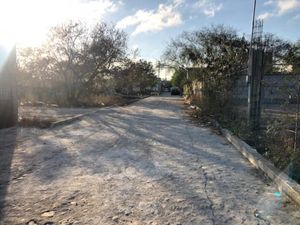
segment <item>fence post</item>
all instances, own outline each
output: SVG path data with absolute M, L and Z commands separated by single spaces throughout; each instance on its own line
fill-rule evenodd
M 0 71 L 0 129 L 14 126 L 17 124 L 18 116 L 18 109 L 16 87 L 16 74 L 17 70 L 16 65 L 16 48 L 14 47 L 10 52 L 3 57 L 4 62 L 1 62 Z
M 248 65 L 248 110 L 247 114 L 248 122 L 249 127 L 253 130 L 257 129 L 260 127 L 261 105 L 261 85 L 263 69 L 263 50 L 261 49 L 253 49 L 253 48 L 249 51 L 251 51 L 249 60 Z

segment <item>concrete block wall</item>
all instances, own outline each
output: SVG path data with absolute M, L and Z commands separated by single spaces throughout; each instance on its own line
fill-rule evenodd
M 16 64 L 16 49 L 14 48 L 6 54 L 2 52 L 2 58 L 1 56 L 2 61 L 0 64 L 1 65 L 0 70 L 0 129 L 9 127 L 17 125 L 18 113 L 17 93 L 16 75 L 17 71 Z
M 262 83 L 262 104 L 282 104 L 288 102 L 292 103 L 295 101 L 297 94 L 297 87 L 298 81 L 300 77 L 299 75 L 291 74 L 285 75 L 287 74 L 274 74 L 270 75 L 264 75 Z M 248 90 L 246 79 L 246 75 L 241 75 L 234 85 L 233 92 L 234 97 L 237 101 L 242 102 L 247 102 Z

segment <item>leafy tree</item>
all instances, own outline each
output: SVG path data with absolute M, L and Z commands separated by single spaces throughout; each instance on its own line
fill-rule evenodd
M 153 66 L 151 63 L 144 60 L 140 60 L 136 62 L 129 60 L 128 59 L 123 69 L 120 72 L 118 79 L 118 90 L 120 91 L 125 88 L 127 93 L 133 93 L 134 88 L 136 87 L 140 88 L 140 92 L 142 93 L 146 93 L 148 88 L 152 88 L 155 85 L 157 80 Z
M 175 64 L 175 66 L 182 65 L 197 67 L 204 67 L 215 73 L 224 72 L 231 72 L 234 70 L 240 70 L 241 68 L 245 68 L 245 64 L 247 61 L 248 43 L 244 38 L 237 35 L 236 31 L 231 28 L 227 28 L 223 26 L 213 26 L 209 28 L 204 28 L 198 31 L 190 32 L 185 32 L 178 38 L 171 41 L 165 52 L 164 57 L 168 63 Z
M 248 43 L 244 37 L 239 37 L 236 31 L 231 28 L 222 26 L 213 26 L 208 28 L 204 28 L 198 31 L 190 32 L 185 32 L 176 39 L 172 40 L 168 46 L 164 54 L 164 58 L 168 63 L 178 67 L 184 66 L 188 68 L 199 68 L 198 76 L 204 82 L 207 95 L 215 102 L 219 102 L 220 109 L 226 102 L 233 83 L 238 74 L 245 70 L 247 66 L 248 52 Z M 198 78 L 195 75 L 193 79 Z
M 186 81 L 186 72 L 183 70 L 182 70 L 179 69 L 175 71 L 171 79 L 171 83 L 173 87 L 174 86 L 182 88 Z
M 300 41 L 299 39 L 296 43 L 292 44 L 292 45 L 287 55 L 287 63 L 291 64 L 293 67 L 293 73 L 298 74 L 300 74 Z
M 265 68 L 267 73 L 281 72 L 285 72 L 288 71 L 289 67 L 295 64 L 297 48 L 296 45 L 288 41 L 282 39 L 272 34 L 265 34 L 263 40 L 264 38 L 265 58 Z

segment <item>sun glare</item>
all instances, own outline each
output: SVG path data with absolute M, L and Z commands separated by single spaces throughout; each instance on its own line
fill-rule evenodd
M 38 20 L 38 16 L 37 14 L 38 8 L 36 4 L 38 2 L 31 0 L 27 1 L 9 0 L 4 0 L 0 2 L 0 41 L 1 45 L 7 48 L 11 47 L 15 44 L 30 46 L 38 44 L 41 41 L 40 36 L 40 29 L 42 22 Z
M 11 42 L 15 42 L 19 45 L 24 46 L 38 46 L 46 40 L 47 34 L 50 28 L 60 23 L 72 20 L 80 20 L 89 24 L 101 20 L 102 16 L 107 12 L 112 12 L 116 10 L 117 6 L 112 4 L 108 1 L 104 0 L 100 1 L 67 0 L 66 0 L 0 0 L 0 40 L 4 46 L 10 46 Z

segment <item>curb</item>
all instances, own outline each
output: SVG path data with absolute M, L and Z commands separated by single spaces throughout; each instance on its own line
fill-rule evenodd
M 261 155 L 253 148 L 233 134 L 227 129 L 221 128 L 219 124 L 217 124 L 222 133 L 229 142 L 246 158 L 258 169 L 264 172 L 269 178 L 275 182 L 279 190 L 299 205 L 300 205 L 300 185 L 296 182 L 290 178 L 284 173 L 278 170 L 271 162 L 266 159 Z
M 90 115 L 96 113 L 102 109 L 106 109 L 111 108 L 116 106 L 108 106 L 109 107 L 104 107 L 91 112 L 86 113 L 77 115 L 72 117 L 66 118 L 68 119 L 63 119 L 59 121 L 55 122 L 52 123 L 49 128 L 53 128 L 59 126 L 69 124 L 77 120 L 80 120 L 82 117 Z M 131 104 L 144 99 L 149 97 L 151 97 L 147 95 L 137 99 L 134 99 L 128 102 L 123 104 L 124 105 L 117 106 L 115 107 L 123 107 Z
M 100 109 L 96 110 L 95 111 L 82 114 L 77 115 L 72 117 L 66 118 L 68 119 L 65 119 L 52 123 L 49 128 L 53 128 L 58 126 L 63 125 L 69 124 L 73 122 L 82 118 L 83 117 L 88 115 L 93 114 L 99 111 Z M 107 106 L 106 108 L 108 108 Z
M 276 184 L 280 192 L 288 196 L 292 200 L 300 206 L 300 185 L 292 179 L 278 169 L 269 161 L 260 154 L 258 153 L 256 149 L 250 146 L 245 142 L 236 136 L 230 131 L 224 128 L 222 128 L 218 122 L 214 120 L 210 120 L 215 127 L 220 130 L 222 134 L 241 154 L 255 167 L 260 170 Z M 198 110 L 200 108 L 191 104 L 192 109 Z

